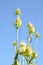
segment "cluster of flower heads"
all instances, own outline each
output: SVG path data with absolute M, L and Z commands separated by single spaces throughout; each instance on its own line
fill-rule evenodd
M 20 61 L 18 59 L 18 55 L 20 55 L 24 56 L 26 60 L 28 63 L 28 65 L 33 64 L 31 65 L 36 65 L 36 62 L 33 63 L 34 59 L 36 59 L 38 57 L 38 53 L 34 47 L 34 50 L 33 50 L 31 45 L 28 44 L 28 46 L 25 42 L 21 42 L 19 48 L 16 49 L 16 54 L 14 60 L 15 60 L 13 64 L 11 65 L 20 65 Z M 41 36 L 40 35 L 39 33 L 35 31 L 35 27 L 34 26 L 30 21 L 27 26 L 28 28 L 28 34 L 31 35 L 35 34 L 35 38 L 37 39 Z M 17 18 L 15 22 L 15 25 L 17 31 L 22 25 L 22 21 L 20 17 L 21 11 L 19 8 L 15 10 L 17 11 L 16 12 Z M 18 45 L 18 41 L 17 40 L 13 42 L 13 44 L 16 48 Z M 28 40 L 30 44 L 31 41 L 31 37 L 29 35 Z

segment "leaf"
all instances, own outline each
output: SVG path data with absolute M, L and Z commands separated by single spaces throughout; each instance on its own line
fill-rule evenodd
M 17 52 L 15 57 L 14 58 L 16 61 L 18 58 L 18 52 Z
M 33 58 L 32 58 L 29 60 L 29 64 L 32 62 Z

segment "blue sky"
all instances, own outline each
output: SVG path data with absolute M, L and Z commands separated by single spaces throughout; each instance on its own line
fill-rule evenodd
M 38 30 L 40 32 L 41 36 L 38 41 L 37 48 L 37 50 L 39 54 L 39 58 L 37 60 L 37 65 L 43 65 L 43 42 L 42 44 L 43 38 L 43 0 L 0 0 L 0 65 L 11 65 L 12 64 L 14 59 L 13 58 L 15 54 L 13 45 L 13 41 L 16 40 L 16 31 L 14 27 L 12 26 L 14 21 L 15 21 L 16 17 L 15 12 L 16 8 L 20 8 L 22 12 L 21 16 L 23 24 L 24 25 L 23 28 L 22 27 L 19 31 L 19 41 L 18 41 L 20 45 L 20 41 L 21 41 L 25 40 L 27 43 L 26 37 L 28 36 L 26 35 L 27 33 L 26 29 L 28 28 L 25 27 L 30 20 L 35 26 L 37 31 Z

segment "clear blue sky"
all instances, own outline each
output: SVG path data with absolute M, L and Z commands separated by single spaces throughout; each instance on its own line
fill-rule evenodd
M 15 20 L 16 17 L 15 12 L 16 8 L 20 8 L 22 11 L 22 15 L 21 16 L 23 24 L 24 25 L 23 28 L 22 27 L 19 31 L 19 43 L 21 40 L 25 40 L 27 42 L 26 38 L 27 36 L 26 37 L 27 32 L 26 29 L 28 28 L 25 27 L 29 21 L 33 21 L 32 22 L 35 26 L 37 31 L 38 30 L 40 32 L 41 36 L 38 41 L 37 48 L 37 50 L 39 54 L 39 58 L 37 60 L 37 65 L 43 65 L 43 0 L 0 0 L 0 65 L 11 65 L 12 64 L 14 59 L 13 59 L 15 52 L 14 53 L 13 41 L 16 40 L 16 32 L 15 34 L 16 31 L 14 27 L 12 25 Z

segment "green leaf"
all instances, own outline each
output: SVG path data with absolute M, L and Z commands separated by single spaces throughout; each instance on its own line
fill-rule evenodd
M 18 52 L 17 52 L 15 57 L 14 58 L 16 61 L 18 58 Z

